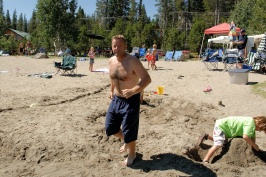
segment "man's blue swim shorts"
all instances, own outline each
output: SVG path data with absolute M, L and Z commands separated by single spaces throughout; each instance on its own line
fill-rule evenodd
M 111 102 L 107 112 L 105 126 L 107 136 L 110 136 L 115 134 L 119 132 L 120 130 L 121 124 L 122 126 L 122 133 L 124 137 L 124 143 L 129 143 L 133 141 L 137 140 L 139 123 L 140 100 L 140 95 L 139 93 L 127 99 L 123 97 L 114 96 Z

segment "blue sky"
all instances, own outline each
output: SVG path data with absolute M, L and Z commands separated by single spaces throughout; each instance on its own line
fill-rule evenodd
M 21 13 L 26 15 L 27 20 L 30 20 L 33 10 L 35 7 L 37 3 L 37 0 L 3 0 L 4 10 L 5 15 L 8 9 L 11 19 L 14 11 L 16 9 L 17 13 L 17 17 L 18 19 Z M 81 6 L 84 10 L 87 15 L 92 15 L 94 12 L 96 8 L 96 0 L 78 0 L 78 6 Z M 157 14 L 157 9 L 155 6 L 155 0 L 143 0 L 143 3 L 147 12 L 147 15 L 153 18 L 154 15 Z

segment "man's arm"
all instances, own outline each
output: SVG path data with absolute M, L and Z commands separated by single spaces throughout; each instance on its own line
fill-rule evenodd
M 136 93 L 138 93 L 144 90 L 151 82 L 151 78 L 147 71 L 143 66 L 141 62 L 137 59 L 135 60 L 133 60 L 133 62 L 132 66 L 133 70 L 140 79 L 140 82 L 132 89 L 134 89 Z
M 111 88 L 110 93 L 110 99 L 112 99 L 113 98 L 115 86 L 111 78 L 110 81 L 111 83 L 110 90 Z
M 140 80 L 140 81 L 137 85 L 130 89 L 126 89 L 122 90 L 123 96 L 126 98 L 132 97 L 131 96 L 141 92 L 151 83 L 151 79 L 150 76 L 146 70 L 143 66 L 142 64 L 138 59 L 134 58 L 133 60 L 132 58 L 130 65 L 133 71 L 138 77 Z
M 114 94 L 115 85 L 112 79 L 111 78 L 110 76 L 110 85 L 111 83 L 110 88 L 110 99 L 112 99 Z M 112 58 L 110 58 L 108 62 L 109 64 L 109 70 L 110 72 L 110 67 L 112 62 Z

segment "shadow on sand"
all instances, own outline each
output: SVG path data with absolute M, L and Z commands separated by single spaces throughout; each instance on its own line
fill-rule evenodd
M 79 78 L 83 77 L 88 76 L 84 74 L 65 74 L 60 76 L 73 77 L 81 77 Z
M 170 153 L 165 153 L 151 156 L 149 160 L 144 160 L 142 159 L 143 155 L 138 153 L 133 165 L 130 166 L 130 168 L 135 169 L 141 169 L 143 172 L 148 173 L 151 171 L 158 170 L 163 171 L 168 170 L 172 170 L 172 169 L 185 173 L 189 176 L 206 177 L 206 176 L 210 177 L 214 177 L 218 176 L 211 170 L 202 164 L 193 162 L 193 161 L 185 157 Z

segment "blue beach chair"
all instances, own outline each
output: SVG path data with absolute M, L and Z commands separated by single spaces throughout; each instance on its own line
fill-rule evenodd
M 173 57 L 174 51 L 167 51 L 165 55 L 165 56 L 164 60 L 167 61 L 171 61 Z

